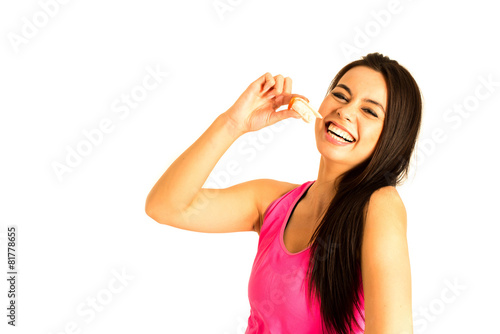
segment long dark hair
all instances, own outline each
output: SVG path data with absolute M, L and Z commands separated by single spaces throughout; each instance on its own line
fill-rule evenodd
M 355 330 L 351 324 L 356 324 L 360 329 L 364 323 L 364 306 L 361 299 L 363 295 L 360 258 L 364 224 L 367 205 L 373 192 L 385 186 L 395 186 L 401 184 L 408 176 L 411 156 L 420 130 L 422 103 L 421 93 L 418 86 L 408 70 L 395 61 L 379 53 L 372 53 L 348 64 L 339 71 L 331 83 L 326 95 L 330 94 L 344 74 L 354 66 L 366 66 L 382 74 L 387 86 L 387 107 L 382 132 L 371 156 L 340 176 L 335 182 L 336 192 L 320 223 L 309 241 L 311 253 L 307 275 L 309 302 L 313 295 L 319 299 L 324 332 L 347 334 Z M 358 323 L 355 318 L 356 310 L 363 321 L 362 325 Z

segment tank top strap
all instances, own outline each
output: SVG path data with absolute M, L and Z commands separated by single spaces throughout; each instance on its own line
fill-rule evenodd
M 287 213 L 290 213 L 291 206 L 295 204 L 309 186 L 316 181 L 308 181 L 289 191 L 280 197 L 274 200 L 266 209 L 264 215 L 263 222 L 261 228 L 259 239 L 266 237 L 269 233 L 271 229 L 273 233 L 279 233 L 280 227 L 281 229 L 281 224 L 275 224 L 278 222 L 282 221 L 283 217 L 287 216 Z

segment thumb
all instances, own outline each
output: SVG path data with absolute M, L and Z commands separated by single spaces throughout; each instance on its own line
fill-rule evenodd
M 292 109 L 283 109 L 283 110 L 272 112 L 271 116 L 270 117 L 270 123 L 271 125 L 288 118 L 294 118 L 301 119 L 302 117 L 297 112 Z

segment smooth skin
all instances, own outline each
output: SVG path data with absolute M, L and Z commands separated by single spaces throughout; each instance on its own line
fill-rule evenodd
M 300 115 L 291 109 L 276 110 L 283 105 L 287 105 L 293 96 L 304 96 L 291 93 L 292 79 L 279 75 L 273 76 L 268 72 L 252 82 L 234 104 L 225 112 L 219 115 L 206 131 L 184 152 L 174 161 L 153 187 L 146 200 L 146 213 L 157 222 L 185 230 L 209 233 L 252 231 L 259 233 L 265 211 L 271 202 L 300 185 L 269 179 L 258 179 L 245 182 L 223 189 L 201 188 L 218 161 L 237 138 L 246 133 L 258 130 L 290 117 L 300 119 Z M 315 130 L 317 148 L 321 154 L 320 166 L 317 179 L 301 201 L 311 210 L 311 221 L 317 221 L 333 197 L 332 186 L 338 176 L 366 158 L 372 153 L 382 130 L 387 101 L 387 92 L 384 78 L 381 74 L 367 67 L 359 66 L 348 71 L 322 103 L 318 111 L 324 119 L 316 119 Z M 374 192 L 365 210 L 366 218 L 361 254 L 361 264 L 365 304 L 365 334 L 413 334 L 411 302 L 411 279 L 409 257 L 406 235 L 406 209 L 395 187 L 384 187 Z M 325 124 L 331 119 L 346 128 L 357 139 L 353 144 L 345 146 L 334 145 L 324 138 Z

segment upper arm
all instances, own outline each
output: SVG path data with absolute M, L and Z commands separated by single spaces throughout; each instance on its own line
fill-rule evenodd
M 150 216 L 157 222 L 186 230 L 207 233 L 223 233 L 245 231 L 252 231 L 259 232 L 264 208 L 267 202 L 284 187 L 279 184 L 286 184 L 286 183 L 270 179 L 257 179 L 240 183 L 227 188 L 219 189 L 203 188 L 199 191 L 190 205 L 183 210 L 166 212 L 158 209 Z
M 365 303 L 365 334 L 390 334 L 413 333 L 411 289 L 411 278 L 409 256 L 406 234 L 406 224 L 407 220 L 405 207 L 395 188 L 391 187 L 383 187 L 373 193 L 368 204 L 361 254 L 361 262 L 363 286 Z

